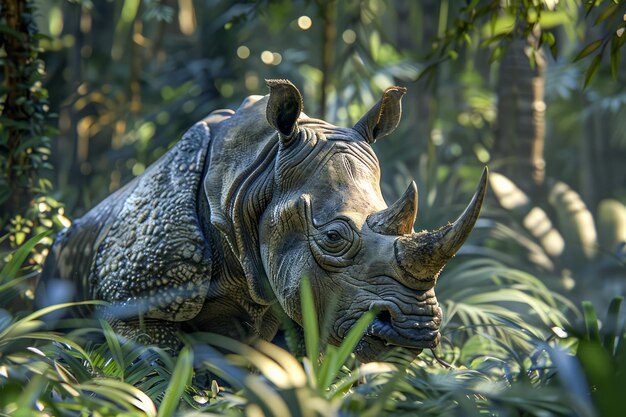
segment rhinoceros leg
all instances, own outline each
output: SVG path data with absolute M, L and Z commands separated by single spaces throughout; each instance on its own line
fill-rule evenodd
M 177 333 L 180 329 L 180 323 L 176 322 L 171 322 L 163 320 L 145 319 L 141 321 L 137 319 L 130 319 L 128 320 L 110 320 L 110 324 L 115 330 L 118 335 L 137 342 L 149 345 L 156 345 L 162 348 L 170 350 L 177 353 L 183 345 Z

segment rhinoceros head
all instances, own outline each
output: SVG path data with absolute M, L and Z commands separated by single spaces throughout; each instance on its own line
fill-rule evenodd
M 302 111 L 302 97 L 294 85 L 284 80 L 268 81 L 270 93 L 266 109 L 267 121 L 276 131 L 279 141 L 274 167 L 272 198 L 260 219 L 260 255 L 267 279 L 282 308 L 297 323 L 302 324 L 299 290 L 303 276 L 310 280 L 321 323 L 331 313 L 329 342 L 338 344 L 358 319 L 368 310 L 377 309 L 378 315 L 357 347 L 357 355 L 363 360 L 373 360 L 392 346 L 401 346 L 418 351 L 436 346 L 440 337 L 441 310 L 435 296 L 434 286 L 443 267 L 468 237 L 479 214 L 486 187 L 486 171 L 470 204 L 458 220 L 435 231 L 414 233 L 413 226 L 417 212 L 417 188 L 413 181 L 400 199 L 388 207 L 381 194 L 379 164 L 371 146 L 374 141 L 392 132 L 399 123 L 404 87 L 391 87 L 385 91 L 381 100 L 352 128 L 339 128 L 322 121 L 305 117 Z M 332 313 L 328 311 L 330 304 L 335 306 Z

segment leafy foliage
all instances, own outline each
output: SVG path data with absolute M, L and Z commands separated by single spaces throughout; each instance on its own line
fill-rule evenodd
M 583 48 L 574 59 L 574 62 L 596 53 L 587 69 L 585 77 L 584 86 L 586 87 L 596 74 L 606 48 L 610 45 L 609 52 L 611 72 L 613 79 L 617 79 L 618 75 L 621 49 L 626 42 L 626 38 L 623 33 L 626 29 L 626 19 L 623 18 L 624 7 L 626 3 L 622 1 L 615 2 L 590 2 L 586 8 L 586 17 L 588 17 L 594 12 L 600 9 L 593 23 L 594 28 L 604 22 L 610 22 L 601 39 L 598 39 L 590 43 Z
M 536 324 L 515 320 L 515 313 L 500 311 L 486 300 L 474 308 L 501 316 L 500 324 L 507 330 L 488 332 L 491 323 L 478 318 L 470 326 L 454 327 L 452 318 L 444 328 L 444 340 L 454 340 L 453 344 L 444 343 L 444 355 L 451 358 L 456 367 L 441 367 L 438 356 L 424 354 L 416 359 L 401 350 L 392 351 L 386 362 L 360 364 L 349 354 L 375 315 L 365 315 L 339 347 L 322 346 L 310 289 L 304 280 L 301 297 L 305 322 L 304 336 L 309 350 L 301 362 L 280 347 L 261 341 L 251 346 L 214 334 L 188 335 L 187 345 L 175 359 L 158 348 L 139 345 L 120 340 L 105 323 L 73 323 L 68 334 L 45 329 L 41 316 L 70 305 L 54 306 L 26 315 L 4 311 L 0 329 L 0 410 L 11 415 L 79 415 L 87 410 L 98 415 L 160 416 L 239 415 L 256 414 L 270 416 L 308 415 L 396 415 L 407 413 L 426 415 L 467 415 L 474 413 L 568 415 L 595 416 L 594 405 L 585 399 L 589 389 L 583 376 L 600 389 L 592 398 L 599 411 L 615 405 L 610 383 L 622 375 L 624 328 L 618 329 L 620 298 L 610 306 L 604 329 L 600 333 L 595 312 L 589 303 L 584 305 L 586 330 L 580 334 L 558 314 L 559 301 L 545 295 L 531 294 L 514 302 L 530 306 L 539 316 Z M 459 280 L 471 280 L 466 274 L 491 276 L 495 273 L 513 273 L 490 262 L 481 269 L 469 262 L 465 273 L 454 268 Z M 597 362 L 602 357 L 618 364 L 609 375 L 597 374 Z M 519 282 L 527 281 L 536 287 L 537 293 L 550 293 L 530 277 L 520 276 L 510 290 L 519 292 Z M 211 382 L 205 386 L 196 386 L 198 379 L 191 379 L 192 374 L 211 373 Z M 545 330 L 556 323 L 560 324 L 560 339 Z M 573 373 L 577 380 L 560 380 L 557 375 L 569 375 Z M 20 256 L 13 256 L 15 261 L 5 271 L 14 271 Z M 515 334 L 517 341 L 505 336 Z M 527 346 L 520 350 L 522 340 Z
M 591 299 L 597 302 L 611 297 L 611 293 L 623 293 L 623 277 L 626 272 L 626 254 L 623 242 L 626 236 L 620 224 L 626 217 L 626 208 L 617 201 L 603 201 L 596 217 L 591 212 L 577 193 L 561 181 L 550 181 L 547 207 L 535 205 L 528 196 L 511 181 L 501 174 L 493 173 L 491 177 L 491 186 L 497 201 L 506 212 L 505 216 L 498 216 L 496 222 L 485 225 L 485 232 L 498 243 L 486 244 L 497 249 L 489 253 L 502 259 L 502 255 L 512 245 L 524 252 L 527 262 L 516 260 L 509 261 L 529 271 L 545 271 L 554 275 L 551 286 L 574 291 L 574 295 L 583 299 Z M 603 276 L 605 288 L 597 288 L 597 276 Z
M 527 0 L 503 3 L 496 1 L 473 0 L 460 8 L 452 24 L 439 33 L 439 37 L 433 44 L 433 49 L 430 55 L 433 62 L 419 75 L 432 77 L 437 65 L 446 60 L 457 60 L 459 51 L 469 46 L 478 39 L 482 47 L 491 47 L 490 61 L 501 60 L 505 51 L 513 40 L 535 37 L 537 42 L 530 43 L 533 52 L 528 54 L 531 66 L 535 65 L 537 51 L 546 44 L 556 60 L 559 53 L 559 47 L 555 34 L 558 27 L 578 18 L 579 11 L 574 1 L 537 1 Z M 599 69 L 605 49 L 610 45 L 609 60 L 613 79 L 617 80 L 618 76 L 621 50 L 626 40 L 624 33 L 626 22 L 623 18 L 624 7 L 626 4 L 623 0 L 615 1 L 589 1 L 585 6 L 584 17 L 594 21 L 590 26 L 600 28 L 603 32 L 602 38 L 591 41 L 582 47 L 574 59 L 575 62 L 593 55 L 593 59 L 588 63 L 582 87 L 587 87 Z M 446 2 L 445 14 L 448 7 Z
M 624 342 L 626 332 L 620 313 L 623 297 L 616 297 L 610 302 L 601 330 L 599 326 L 598 315 L 593 305 L 589 302 L 583 302 L 584 320 L 584 333 L 579 331 L 576 334 L 579 339 L 579 343 L 576 355 L 587 378 L 590 387 L 593 387 L 591 395 L 600 415 L 621 415 L 626 409 L 620 400 L 621 394 L 620 388 L 625 381 L 626 349 Z

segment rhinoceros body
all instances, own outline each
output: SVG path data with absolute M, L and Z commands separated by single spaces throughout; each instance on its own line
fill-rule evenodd
M 356 350 L 362 360 L 372 360 L 391 346 L 403 346 L 418 351 L 438 344 L 441 312 L 433 289 L 441 269 L 467 237 L 479 213 L 485 189 L 485 174 L 471 204 L 456 222 L 434 232 L 412 232 L 417 209 L 417 191 L 413 182 L 402 198 L 388 208 L 381 196 L 379 163 L 369 144 L 393 131 L 399 122 L 402 88 L 392 86 L 354 128 L 340 128 L 302 114 L 302 97 L 290 81 L 269 80 L 270 95 L 248 97 L 237 111 L 219 110 L 192 127 L 172 149 L 135 180 L 118 190 L 59 235 L 44 268 L 42 288 L 53 288 L 55 282 L 71 282 L 76 291 L 75 299 L 99 299 L 111 303 L 100 312 L 122 335 L 175 348 L 179 329 L 211 331 L 241 339 L 257 336 L 271 341 L 279 327 L 279 309 L 297 323 L 302 324 L 299 290 L 302 278 L 309 278 L 321 319 L 330 313 L 330 343 L 339 343 L 362 314 L 373 308 L 380 312 Z M 327 311 L 331 302 L 337 308 Z

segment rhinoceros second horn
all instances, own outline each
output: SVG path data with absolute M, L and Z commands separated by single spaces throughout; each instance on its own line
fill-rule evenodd
M 412 180 L 404 194 L 392 206 L 368 216 L 367 220 L 368 226 L 374 231 L 386 235 L 401 235 L 413 233 L 413 225 L 417 216 L 418 204 L 418 195 L 417 186 Z

